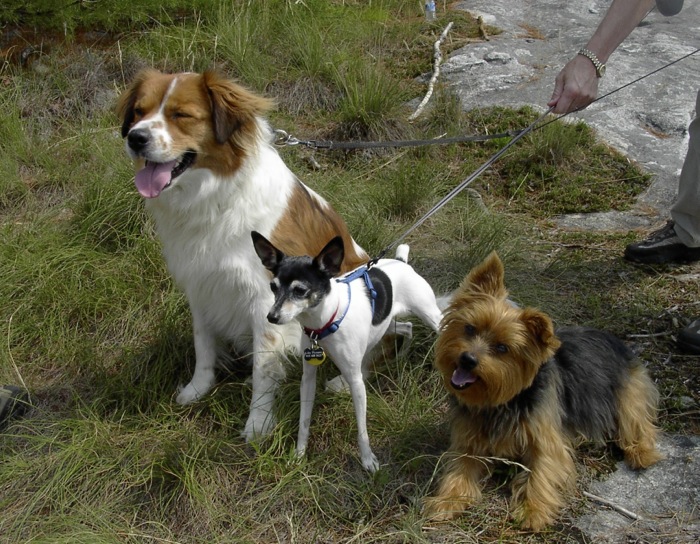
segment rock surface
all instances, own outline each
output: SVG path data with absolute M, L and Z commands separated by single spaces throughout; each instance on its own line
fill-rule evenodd
M 589 489 L 590 493 L 607 501 L 624 510 L 617 510 L 591 500 L 589 511 L 576 521 L 575 525 L 595 543 L 608 543 L 613 544 L 635 542 L 695 544 L 700 541 L 700 514 L 697 510 L 700 503 L 700 437 L 664 436 L 658 445 L 666 458 L 645 471 L 634 472 L 623 462 L 619 463 L 615 472 L 606 480 L 593 483 Z M 640 519 L 634 519 L 623 513 L 626 509 Z
M 632 212 L 611 212 L 561 217 L 558 222 L 562 227 L 606 230 L 626 230 L 663 224 L 677 193 L 677 177 L 687 150 L 687 127 L 694 114 L 696 94 L 700 88 L 700 53 L 696 53 L 668 67 L 664 66 L 697 50 L 700 45 L 700 3 L 687 0 L 679 16 L 665 17 L 653 10 L 613 54 L 608 61 L 606 75 L 600 80 L 600 97 L 660 68 L 657 73 L 599 100 L 581 112 L 566 117 L 573 120 L 582 120 L 596 129 L 601 138 L 639 164 L 654 176 L 653 184 L 639 197 Z M 587 41 L 608 7 L 610 1 L 564 2 L 557 0 L 471 0 L 454 5 L 479 17 L 489 25 L 502 29 L 503 33 L 481 43 L 471 44 L 453 53 L 441 66 L 441 79 L 454 87 L 466 109 L 497 105 L 518 107 L 527 104 L 543 111 L 552 93 L 556 75 Z

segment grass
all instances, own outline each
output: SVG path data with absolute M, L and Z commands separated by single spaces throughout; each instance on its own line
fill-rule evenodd
M 265 0 L 254 2 L 148 2 L 115 11 L 110 2 L 76 3 L 59 15 L 44 13 L 54 2 L 5 3 L 0 11 L 3 22 L 27 21 L 19 34 L 8 32 L 0 75 L 0 346 L 0 382 L 26 384 L 36 405 L 28 417 L 12 423 L 0 436 L 0 540 L 11 543 L 274 542 L 577 542 L 582 540 L 570 520 L 584 503 L 576 496 L 561 522 L 542 535 L 524 534 L 509 521 L 504 474 L 487 488 L 486 499 L 453 524 L 428 525 L 420 514 L 420 499 L 431 491 L 448 438 L 445 393 L 431 365 L 433 337 L 419 327 L 409 355 L 383 365 L 370 383 L 368 421 L 373 447 L 384 466 L 373 478 L 362 471 L 357 457 L 353 412 L 349 397 L 318 391 L 308 457 L 294 460 L 300 369 L 293 365 L 279 395 L 277 429 L 267 440 L 251 446 L 240 438 L 250 400 L 249 370 L 232 363 L 214 392 L 193 406 L 179 407 L 173 401 L 175 388 L 189 379 L 195 361 L 188 305 L 168 276 L 152 226 L 133 187 L 133 175 L 112 109 L 117 94 L 141 66 L 170 70 L 198 70 L 214 65 L 279 102 L 271 122 L 303 139 L 404 139 L 502 132 L 527 126 L 537 115 L 533 110 L 488 109 L 464 113 L 450 89 L 438 87 L 424 116 L 409 125 L 407 101 L 425 92 L 415 77 L 430 70 L 433 43 L 447 18 L 456 21 L 443 54 L 478 39 L 477 24 L 463 13 L 443 12 L 435 24 L 425 23 L 419 2 L 395 0 L 366 2 Z M 677 432 L 698 432 L 698 417 L 684 412 L 682 397 L 697 397 L 700 381 L 692 358 L 676 355 L 671 334 L 697 312 L 698 286 L 681 278 L 686 267 L 639 268 L 623 262 L 618 256 L 635 235 L 570 233 L 551 228 L 550 219 L 560 213 L 625 209 L 648 182 L 646 174 L 598 141 L 588 126 L 555 122 L 529 136 L 409 237 L 412 263 L 440 293 L 452 289 L 472 266 L 496 248 L 505 260 L 508 286 L 517 302 L 543 307 L 559 324 L 580 323 L 602 326 L 636 341 L 662 393 L 662 426 Z M 355 152 L 320 152 L 298 147 L 280 149 L 286 161 L 307 183 L 329 199 L 345 218 L 357 240 L 373 254 L 383 249 L 506 142 L 493 142 Z M 584 474 L 600 472 L 600 450 L 579 456 Z M 323 378 L 335 375 L 329 364 L 320 370 Z M 31 45 L 26 61 L 17 53 Z

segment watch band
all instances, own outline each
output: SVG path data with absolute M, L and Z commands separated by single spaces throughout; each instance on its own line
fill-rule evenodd
M 595 68 L 597 77 L 600 78 L 605 74 L 606 65 L 599 60 L 595 54 L 586 48 L 583 48 L 578 51 L 578 54 L 587 57 L 591 61 Z

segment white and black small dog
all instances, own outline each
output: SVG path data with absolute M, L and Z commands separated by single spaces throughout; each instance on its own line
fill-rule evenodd
M 379 468 L 379 462 L 370 447 L 366 424 L 366 398 L 365 379 L 371 350 L 395 322 L 395 317 L 414 314 L 437 333 L 442 316 L 431 286 L 405 262 L 408 255 L 408 246 L 402 245 L 397 250 L 397 259 L 381 259 L 369 267 L 362 267 L 342 277 L 337 278 L 344 255 L 344 245 L 341 237 L 335 237 L 315 256 L 287 256 L 260 234 L 253 230 L 252 237 L 256 252 L 263 264 L 274 276 L 270 285 L 276 300 L 266 317 L 271 323 L 284 324 L 296 318 L 306 333 L 306 345 L 301 386 L 301 406 L 297 447 L 297 453 L 302 456 L 306 449 L 315 394 L 317 365 L 324 361 L 328 353 L 350 387 L 358 428 L 358 440 L 363 468 L 373 472 Z M 400 332 L 409 336 L 411 330 L 409 325 Z

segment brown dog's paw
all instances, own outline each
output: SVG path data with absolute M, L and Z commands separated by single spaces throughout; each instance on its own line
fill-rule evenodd
M 645 447 L 641 446 L 630 448 L 624 451 L 625 460 L 632 469 L 638 470 L 647 468 L 663 459 L 663 455 L 652 445 L 651 447 Z
M 429 497 L 424 500 L 423 511 L 424 516 L 430 521 L 439 522 L 448 521 L 460 516 L 464 511 L 466 504 L 464 501 L 439 497 Z
M 522 505 L 513 510 L 513 517 L 520 525 L 524 529 L 537 532 L 544 529 L 553 523 L 555 519 L 551 512 L 534 509 L 526 505 Z

